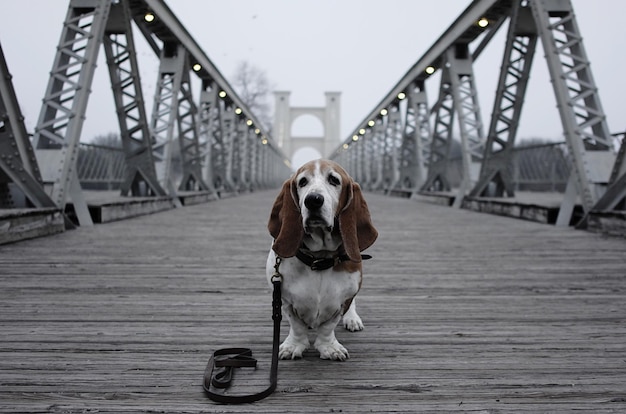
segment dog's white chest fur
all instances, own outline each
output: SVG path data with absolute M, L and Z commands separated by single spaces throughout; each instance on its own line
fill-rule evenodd
M 332 269 L 313 271 L 307 266 L 296 258 L 282 259 L 280 271 L 290 276 L 283 279 L 282 294 L 283 305 L 290 306 L 294 315 L 310 329 L 316 329 L 323 324 L 341 316 L 341 312 L 346 301 L 354 297 L 359 290 L 360 272 L 337 272 Z M 267 269 L 268 276 L 272 274 L 275 262 L 275 255 L 272 250 L 268 256 Z

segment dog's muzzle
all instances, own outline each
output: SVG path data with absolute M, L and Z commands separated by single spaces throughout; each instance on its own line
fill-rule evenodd
M 306 233 L 311 233 L 313 228 L 323 228 L 328 231 L 332 231 L 332 227 L 322 215 L 321 209 L 324 204 L 324 196 L 318 193 L 312 192 L 305 197 L 304 201 L 304 205 L 308 211 L 308 215 L 305 219 L 304 225 Z

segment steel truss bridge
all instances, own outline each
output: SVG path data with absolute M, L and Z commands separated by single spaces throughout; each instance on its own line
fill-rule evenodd
M 114 2 L 110 0 L 70 0 L 68 9 L 38 121 L 31 144 L 24 127 L 6 63 L 2 56 L 2 97 L 0 110 L 3 116 L 1 142 L 3 180 L 0 195 L 2 208 L 17 205 L 13 187 L 18 187 L 33 207 L 65 207 L 70 196 L 81 226 L 93 223 L 81 190 L 76 168 L 80 137 L 99 50 L 104 47 L 125 156 L 125 178 L 120 190 L 123 196 L 168 196 L 175 199 L 178 191 L 206 192 L 211 194 L 242 191 L 278 185 L 290 172 L 289 163 L 253 114 L 163 1 L 133 0 Z M 160 60 L 153 110 L 150 117 L 146 113 L 132 28 L 137 27 Z M 172 145 L 178 140 L 182 162 L 182 176 L 175 184 L 172 172 Z M 197 76 L 202 84 L 198 99 L 194 99 L 190 76 Z
M 80 137 L 99 50 L 104 47 L 123 146 L 121 194 L 130 198 L 168 198 L 178 201 L 179 193 L 205 194 L 212 197 L 276 186 L 292 172 L 289 163 L 282 151 L 163 0 L 70 0 L 37 125 L 31 141 L 25 127 L 4 55 L 0 55 L 0 209 L 32 208 L 64 210 L 70 199 L 80 225 L 93 223 L 80 183 L 77 165 L 80 151 Z M 503 198 L 515 196 L 512 169 L 516 136 L 531 66 L 538 41 L 543 48 L 564 132 L 569 175 L 556 224 L 570 224 L 575 205 L 580 202 L 584 216 L 581 227 L 593 213 L 624 215 L 626 188 L 625 144 L 617 144 L 609 129 L 570 0 L 474 0 L 329 157 L 343 164 L 365 189 L 393 194 L 452 194 L 453 205 L 459 208 L 484 197 Z M 500 29 L 508 31 L 490 123 L 483 125 L 473 65 Z M 137 27 L 160 61 L 152 114 L 146 114 L 132 27 Z M 460 179 L 457 187 L 451 184 L 453 131 L 456 120 L 461 140 Z M 438 70 L 440 74 L 439 95 L 430 101 L 424 86 Z M 172 173 L 172 149 L 177 141 L 180 149 L 182 173 Z M 192 91 L 191 77 L 199 79 L 200 91 Z
M 454 206 L 460 206 L 466 201 L 480 196 L 512 197 L 514 193 L 511 170 L 515 140 L 536 45 L 540 41 L 543 47 L 565 136 L 572 169 L 556 223 L 563 225 L 569 223 L 576 200 L 580 200 L 585 213 L 623 209 L 626 192 L 626 164 L 624 160 L 625 145 L 621 145 L 617 153 L 608 127 L 572 6 L 569 1 L 543 0 L 485 0 L 473 2 L 415 64 L 362 122 L 335 153 L 334 158 L 349 166 L 350 170 L 366 188 L 428 192 L 452 189 L 448 179 L 454 119 L 458 120 L 462 150 L 462 180 L 454 199 Z M 508 30 L 494 104 L 489 124 L 483 125 L 473 69 L 474 63 L 499 29 Z M 436 71 L 441 71 L 439 94 L 430 106 L 424 85 Z

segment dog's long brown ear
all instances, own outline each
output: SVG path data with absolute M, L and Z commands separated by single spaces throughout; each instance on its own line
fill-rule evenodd
M 294 256 L 301 244 L 304 234 L 301 215 L 299 209 L 295 187 L 295 183 L 293 179 L 289 179 L 284 183 L 281 191 L 275 201 L 270 216 L 268 227 L 269 232 L 274 239 L 273 250 L 280 257 L 284 258 Z
M 361 262 L 361 257 L 360 252 L 366 249 L 373 244 L 379 234 L 372 224 L 369 210 L 361 191 L 360 186 L 353 182 L 348 184 L 344 190 L 345 204 L 339 215 L 339 227 L 345 251 L 352 262 Z

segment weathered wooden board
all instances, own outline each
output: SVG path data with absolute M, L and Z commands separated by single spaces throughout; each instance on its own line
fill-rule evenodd
M 20 209 L 0 209 L 0 245 L 14 242 L 31 238 L 41 237 L 63 232 L 65 229 L 63 216 L 58 208 L 22 208 Z
M 626 238 L 626 211 L 620 211 L 602 212 L 592 211 L 589 216 L 588 225 L 588 230 L 616 237 L 621 237 Z
M 626 240 L 591 233 L 372 194 L 366 194 L 380 238 L 369 251 L 375 258 L 365 263 L 365 282 L 357 301 L 366 329 L 354 334 L 338 328 L 337 335 L 352 356 L 344 363 L 321 361 L 313 350 L 300 361 L 280 361 L 278 391 L 266 400 L 252 405 L 232 406 L 214 404 L 204 396 L 201 385 L 206 362 L 213 351 L 226 346 L 251 346 L 261 363 L 257 372 L 237 371 L 235 380 L 242 391 L 265 387 L 271 348 L 270 289 L 264 277 L 265 260 L 271 241 L 265 227 L 275 191 L 230 198 L 9 245 L 0 246 L 0 412 L 99 412 L 103 413 L 186 412 L 334 413 L 459 411 L 494 412 L 625 412 L 626 404 Z M 283 338 L 288 328 L 283 322 Z
M 124 197 L 120 195 L 119 191 L 85 191 L 85 196 L 88 205 L 89 211 L 94 223 L 107 223 L 112 221 L 123 220 L 134 217 L 144 215 L 160 212 L 174 208 L 175 204 L 172 198 L 167 196 L 149 197 Z M 73 206 L 69 207 L 73 210 Z

